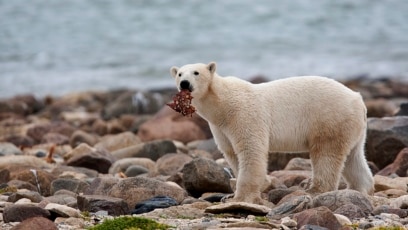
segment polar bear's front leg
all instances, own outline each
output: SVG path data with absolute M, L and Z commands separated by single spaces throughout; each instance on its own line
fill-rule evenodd
M 237 181 L 235 195 L 232 201 L 247 202 L 256 204 L 267 205 L 267 202 L 261 198 L 261 191 L 264 185 L 266 180 L 267 166 L 267 154 L 268 150 L 267 146 L 259 146 L 259 141 L 253 142 L 258 144 L 251 145 L 247 140 L 244 140 L 245 144 L 243 146 L 237 145 L 236 152 L 238 157 L 239 167 L 239 171 L 237 177 Z
M 238 159 L 229 140 L 219 129 L 214 126 L 213 127 L 210 123 L 210 126 L 213 136 L 218 148 L 223 154 L 226 160 L 231 168 L 236 178 L 238 175 Z

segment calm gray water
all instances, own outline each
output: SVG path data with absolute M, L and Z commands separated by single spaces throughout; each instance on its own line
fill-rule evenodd
M 376 77 L 387 76 L 397 78 L 408 78 L 408 0 L 297 0 L 283 1 L 263 0 L 257 1 L 235 0 L 215 1 L 145 0 L 93 0 L 0 0 L 0 98 L 23 93 L 33 93 L 40 96 L 49 94 L 60 95 L 68 92 L 95 89 L 108 89 L 122 87 L 147 89 L 173 85 L 169 72 L 171 66 L 199 62 L 217 61 L 219 75 L 235 75 L 246 79 L 259 73 L 273 79 L 296 75 L 322 75 L 342 79 L 358 75 Z

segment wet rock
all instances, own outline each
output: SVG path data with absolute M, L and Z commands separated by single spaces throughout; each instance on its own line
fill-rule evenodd
M 187 193 L 182 189 L 175 185 L 153 179 L 141 177 L 133 177 L 120 180 L 117 184 L 113 185 L 108 194 L 110 196 L 124 199 L 128 203 L 130 207 L 134 207 L 136 203 L 149 199 L 156 196 L 168 196 L 174 198 L 179 204 L 187 197 Z
M 12 143 L 4 142 L 0 142 L 0 156 L 13 155 L 22 155 L 22 151 L 13 144 Z
M 379 175 L 376 175 L 375 174 L 374 179 L 375 184 L 374 184 L 376 192 L 381 191 L 392 189 L 396 189 L 404 191 L 407 191 L 408 187 L 408 178 L 404 177 L 391 178 Z
M 342 227 L 333 213 L 328 208 L 323 206 L 324 207 L 319 207 L 302 211 L 302 212 L 296 214 L 292 217 L 297 221 L 297 226 L 299 229 L 303 227 L 301 226 L 308 225 L 314 225 L 327 228 L 328 229 L 339 229 Z
M 334 211 L 344 205 L 351 204 L 355 205 L 355 206 L 359 207 L 366 216 L 370 214 L 373 208 L 370 201 L 366 196 L 361 193 L 357 191 L 351 190 L 338 190 L 335 191 L 324 193 L 317 196 L 313 199 L 314 207 L 318 207 L 323 206 L 327 207 L 331 210 Z
M 157 196 L 150 199 L 137 203 L 134 210 L 131 211 L 131 214 L 140 214 L 152 211 L 158 208 L 167 208 L 169 207 L 178 205 L 177 201 L 171 197 L 165 196 Z
M 123 200 L 124 199 L 112 197 L 99 195 L 81 195 L 79 196 L 78 197 L 78 206 L 79 210 L 84 211 L 93 212 L 104 211 L 108 211 L 108 214 L 113 216 L 126 215 L 130 213 L 128 204 Z
M 273 152 L 268 154 L 268 172 L 270 172 L 284 169 L 291 159 L 296 158 L 309 158 L 309 154 L 308 152 L 298 153 L 287 153 Z
M 5 223 L 12 222 L 21 222 L 26 219 L 33 217 L 43 217 L 47 218 L 50 217 L 50 212 L 42 208 L 36 206 L 32 204 L 14 204 L 4 208 L 3 213 L 3 219 Z
M 261 205 L 254 204 L 243 202 L 227 202 L 229 203 L 224 203 L 216 205 L 211 206 L 206 208 L 205 211 L 207 213 L 219 214 L 220 213 L 240 213 L 244 212 L 250 214 L 261 215 L 265 215 L 271 211 L 269 207 Z
M 368 126 L 366 146 L 366 150 L 367 160 L 374 162 L 377 166 L 381 169 L 393 162 L 399 152 L 408 145 L 408 117 L 387 117 L 383 118 L 368 118 Z
M 156 162 L 156 168 L 155 170 L 157 174 L 162 175 L 173 175 L 179 172 L 183 169 L 184 165 L 193 160 L 192 157 L 189 156 L 185 154 L 179 153 L 171 153 L 163 156 L 159 158 Z
M 70 166 L 83 167 L 95 170 L 101 173 L 108 173 L 109 168 L 116 159 L 108 152 L 106 150 L 93 148 L 85 144 L 81 144 L 74 149 L 71 153 L 68 153 L 73 156 L 67 161 L 67 165 Z
M 44 217 L 33 217 L 26 219 L 11 229 L 14 230 L 34 230 L 38 229 L 45 230 L 58 230 L 58 229 L 55 223 L 48 219 Z
M 230 177 L 221 166 L 217 165 L 214 161 L 202 158 L 198 158 L 184 165 L 182 172 L 184 181 L 184 186 L 186 189 L 192 196 L 197 197 L 201 196 L 202 193 L 209 192 L 231 193 L 233 192 L 229 183 Z
M 7 201 L 13 203 L 23 198 L 27 198 L 28 199 L 32 202 L 34 203 L 38 203 L 42 201 L 43 199 L 43 198 L 38 192 L 30 191 L 19 191 L 15 193 L 14 193 L 9 196 Z
M 98 149 L 105 149 L 111 152 L 121 149 L 136 145 L 141 143 L 141 141 L 139 137 L 131 132 L 122 132 L 124 133 L 116 134 L 106 135 L 101 138 L 101 139 L 94 147 Z
M 54 203 L 50 203 L 46 205 L 44 209 L 49 211 L 53 216 L 62 217 L 80 217 L 80 214 L 78 210 L 64 205 Z
M 124 173 L 127 177 L 133 177 L 144 174 L 148 174 L 149 172 L 150 171 L 146 168 L 138 165 L 132 165 L 128 167 Z
M 70 138 L 69 142 L 70 146 L 74 148 L 83 143 L 85 143 L 89 145 L 89 146 L 93 146 L 97 143 L 98 139 L 98 137 L 89 133 L 85 132 L 81 130 L 76 130 L 72 135 Z
M 102 195 L 107 196 L 109 193 L 111 188 L 115 185 L 119 183 L 119 178 L 111 177 L 97 177 L 99 178 L 95 178 L 91 183 L 89 187 L 84 193 L 86 195 Z
M 312 160 L 303 158 L 295 157 L 297 158 L 292 158 L 288 163 L 284 169 L 285 170 L 300 170 L 311 171 L 312 169 L 311 165 L 311 161 Z
M 117 160 L 110 168 L 109 170 L 109 174 L 115 174 L 121 172 L 125 172 L 129 167 L 134 166 L 139 166 L 145 168 L 150 172 L 153 172 L 155 169 L 155 162 L 148 158 L 137 157 L 133 158 L 125 158 Z
M 277 178 L 284 183 L 285 186 L 290 187 L 298 185 L 303 181 L 312 177 L 312 173 L 311 171 L 291 170 L 281 170 L 279 171 L 275 171 L 269 174 L 271 176 L 273 176 Z
M 28 169 L 17 172 L 14 176 L 13 174 L 12 178 L 18 180 L 24 181 L 29 183 L 35 186 L 38 190 L 42 196 L 47 196 L 51 195 L 50 192 L 51 182 L 56 179 L 55 176 L 48 172 L 43 170 L 31 170 Z
M 132 157 L 149 158 L 155 161 L 164 155 L 168 153 L 174 153 L 178 150 L 177 149 L 173 142 L 169 140 L 157 140 L 159 141 L 154 141 L 143 143 L 113 151 L 112 154 L 117 159 L 130 158 Z
M 306 209 L 307 209 L 313 205 L 313 201 L 311 196 L 307 195 L 301 195 L 297 196 L 291 196 L 287 198 L 283 199 L 278 203 L 276 207 L 272 208 L 272 209 L 268 214 L 267 216 L 272 219 L 280 219 L 291 214 L 300 212 Z
M 51 189 L 51 194 L 53 194 L 60 190 L 64 189 L 65 190 L 71 191 L 77 194 L 83 193 L 84 191 L 88 189 L 89 185 L 89 184 L 83 181 L 77 179 L 59 178 L 53 181 L 52 180 L 50 191 Z
M 408 148 L 403 148 L 398 154 L 396 158 L 393 163 L 390 164 L 378 172 L 377 175 L 388 176 L 392 174 L 395 174 L 401 177 L 405 177 L 407 176 L 408 164 Z
M 208 123 L 203 119 L 196 114 L 191 117 L 185 117 L 180 114 L 175 112 L 170 108 L 168 106 L 164 106 L 153 118 L 140 125 L 138 134 L 143 142 L 161 139 L 171 139 L 179 141 L 186 143 L 196 140 L 201 140 L 210 138 L 212 135 L 209 129 Z

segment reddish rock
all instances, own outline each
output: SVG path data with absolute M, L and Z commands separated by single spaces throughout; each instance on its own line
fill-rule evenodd
M 139 137 L 131 132 L 122 132 L 124 133 L 116 134 L 106 135 L 101 138 L 99 142 L 94 145 L 95 148 L 101 149 L 105 149 L 111 152 L 128 147 L 142 143 Z
M 64 145 L 69 143 L 69 138 L 66 136 L 62 134 L 51 132 L 47 133 L 42 137 L 41 143 L 50 143 L 58 145 Z
M 75 130 L 75 128 L 69 124 L 65 122 L 51 122 L 53 123 L 49 123 L 35 124 L 27 130 L 27 135 L 29 136 L 38 143 L 40 143 L 44 135 L 50 132 L 58 133 L 64 135 L 68 137 L 70 137 Z
M 271 176 L 273 176 L 279 179 L 280 180 L 288 187 L 299 185 L 301 182 L 312 177 L 312 172 L 310 171 L 296 170 L 283 170 L 279 171 L 275 171 L 269 174 Z
M 298 213 L 293 216 L 293 219 L 297 221 L 297 227 L 299 230 L 302 226 L 307 225 L 316 225 L 321 227 L 325 227 L 329 229 L 341 229 L 342 226 L 335 216 L 328 208 L 323 206 L 324 207 L 319 207 L 302 211 L 302 212 Z
M 393 163 L 390 164 L 378 172 L 377 171 L 377 175 L 388 176 L 395 173 L 396 174 L 401 177 L 405 177 L 407 176 L 408 164 L 408 148 L 405 148 L 399 152 L 396 158 Z
M 139 128 L 138 134 L 142 141 L 148 141 L 160 139 L 171 139 L 180 141 L 186 143 L 196 140 L 208 139 L 212 136 L 207 122 L 196 114 L 191 117 L 185 117 L 180 114 L 175 112 L 167 106 L 165 106 L 151 119 L 142 124 Z
M 55 223 L 48 219 L 44 217 L 32 217 L 23 221 L 19 224 L 12 228 L 12 230 L 34 230 L 38 229 L 45 230 L 58 230 L 58 229 Z

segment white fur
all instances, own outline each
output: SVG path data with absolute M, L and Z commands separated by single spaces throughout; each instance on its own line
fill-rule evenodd
M 233 201 L 243 201 L 263 204 L 260 192 L 266 180 L 268 152 L 286 152 L 309 151 L 313 169 L 312 185 L 308 192 L 319 193 L 337 189 L 342 170 L 349 187 L 364 193 L 371 193 L 373 189 L 373 179 L 364 155 L 364 147 L 366 131 L 366 109 L 361 96 L 336 81 L 327 78 L 315 76 L 292 77 L 261 84 L 253 84 L 235 77 L 221 77 L 215 72 L 216 66 L 215 62 L 207 64 L 192 64 L 181 67 L 172 67 L 171 72 L 179 89 L 181 80 L 188 81 L 191 86 L 192 104 L 196 107 L 198 114 L 208 121 L 215 140 L 237 177 L 237 188 Z

